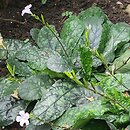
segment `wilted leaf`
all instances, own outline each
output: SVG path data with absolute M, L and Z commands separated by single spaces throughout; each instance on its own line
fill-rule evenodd
M 12 97 L 19 100 L 20 98 L 18 96 L 18 90 L 17 89 L 12 93 L 14 94 L 11 94 Z

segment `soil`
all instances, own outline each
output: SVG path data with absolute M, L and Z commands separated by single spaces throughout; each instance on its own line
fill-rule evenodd
M 60 31 L 61 28 L 65 19 L 62 15 L 63 12 L 67 11 L 71 11 L 76 14 L 87 8 L 93 6 L 91 5 L 96 5 L 99 7 L 101 7 L 108 16 L 110 20 L 114 23 L 119 22 L 125 22 L 129 24 L 130 24 L 130 15 L 126 12 L 124 10 L 130 2 L 130 0 L 48 0 L 46 4 L 45 5 L 41 5 L 40 0 L 8 0 L 10 1 L 6 3 L 8 4 L 2 8 L 1 6 L 0 15 L 0 32 L 4 38 L 9 38 L 20 39 L 24 40 L 25 39 L 30 38 L 30 29 L 35 27 L 39 28 L 42 27 L 41 23 L 35 20 L 28 15 L 26 15 L 23 17 L 21 16 L 21 12 L 24 8 L 27 5 L 31 3 L 33 6 L 32 11 L 37 14 L 39 15 L 42 13 L 49 24 L 51 24 L 55 25 L 57 30 Z M 14 124 L 5 129 L 7 130 L 22 130 L 24 129 L 18 128 L 18 124 Z M 119 1 L 123 4 L 123 7 L 116 3 Z M 3 65 L 1 61 L 0 62 L 0 69 L 2 65 Z M 1 3 L 2 0 L 0 0 Z

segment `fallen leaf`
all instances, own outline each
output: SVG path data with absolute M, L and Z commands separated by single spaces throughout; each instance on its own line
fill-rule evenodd
M 20 98 L 18 96 L 18 90 L 16 89 L 12 95 L 11 93 L 12 98 L 13 96 L 14 98 L 19 100 Z
M 129 15 L 130 17 L 130 5 L 129 3 L 125 10 L 125 13 L 126 11 Z
M 115 3 L 121 7 L 119 8 L 124 8 L 124 5 L 119 1 Z
M 3 43 L 3 38 L 0 33 L 0 49 L 1 47 L 5 49 L 6 49 L 6 48 Z

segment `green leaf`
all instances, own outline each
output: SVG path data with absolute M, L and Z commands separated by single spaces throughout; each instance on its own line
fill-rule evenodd
M 33 40 L 35 40 L 35 42 L 37 42 L 39 31 L 40 33 L 40 29 L 34 28 L 33 27 L 30 31 L 30 35 L 32 36 Z
M 37 38 L 37 42 L 36 42 L 39 48 L 41 48 L 43 51 L 45 48 L 48 49 L 56 51 L 60 51 L 62 47 L 61 47 L 59 42 L 53 33 L 45 26 L 42 28 L 41 29 L 38 34 Z M 50 26 L 53 31 L 54 31 L 57 36 L 58 36 L 58 34 L 55 29 L 54 26 Z
M 5 49 L 1 49 L 0 47 L 0 59 L 2 60 L 6 60 L 7 58 L 7 51 Z
M 51 86 L 52 82 L 50 78 L 48 76 L 44 75 L 34 75 L 36 76 L 32 76 L 28 78 L 24 81 L 23 81 L 18 90 L 19 94 L 20 97 L 25 100 L 31 100 L 29 101 L 40 99 L 44 93 L 45 91 L 46 93 L 46 89 Z
M 52 56 L 51 54 L 49 58 L 48 57 L 47 65 L 48 69 L 50 69 L 52 71 L 58 72 L 62 72 L 63 73 L 65 71 L 71 71 L 71 67 L 72 66 L 68 65 L 68 63 L 65 58 L 64 58 L 61 56 L 59 56 L 61 55 L 55 52 Z
M 130 130 L 130 125 L 128 125 L 126 129 L 126 130 Z
M 108 21 L 106 24 L 105 22 L 102 26 L 102 33 L 99 45 L 98 50 L 99 53 L 103 53 L 105 46 L 106 48 L 106 43 L 109 41 L 110 37 L 110 31 L 111 25 Z
M 110 128 L 110 130 L 118 130 L 111 122 L 107 121 L 106 122 Z
M 103 11 L 103 10 L 98 7 L 94 6 L 91 6 L 93 7 L 86 9 L 88 10 L 83 11 L 79 14 L 79 18 L 83 21 L 86 22 L 84 21 L 89 20 L 89 18 L 93 17 L 97 17 L 97 19 L 101 19 L 102 21 L 103 22 L 107 20 L 108 20 L 108 19 L 106 15 Z
M 65 21 L 62 29 L 60 35 L 61 39 L 63 42 L 65 46 L 65 49 L 67 53 L 72 60 L 72 63 L 73 61 L 77 56 L 80 43 L 79 41 L 83 33 L 84 29 L 84 25 L 82 21 L 77 18 L 79 17 L 73 16 L 70 17 Z
M 18 81 L 12 81 L 8 79 L 1 79 L 0 84 L 0 98 L 7 96 L 8 96 L 14 93 L 14 92 L 19 86 L 20 85 Z
M 30 46 L 30 42 L 26 41 L 17 40 L 13 39 L 4 39 L 4 43 L 6 47 L 6 51 L 9 52 L 7 54 L 9 55 L 5 57 L 12 58 L 10 57 L 15 57 L 16 52 L 22 49 L 22 48 L 26 48 Z
M 80 52 L 80 58 L 83 69 L 87 76 L 90 76 L 91 75 L 92 67 L 92 53 L 90 49 L 90 48 L 83 46 L 85 47 L 81 47 Z
M 85 125 L 86 126 L 81 129 L 84 130 L 96 130 L 94 129 L 99 130 L 110 130 L 107 124 L 104 120 L 91 120 Z M 97 126 L 97 124 L 98 124 L 98 125 Z M 113 130 L 114 130 L 114 129 L 113 128 Z
M 62 117 L 57 120 L 54 125 L 53 130 L 63 130 L 61 129 L 67 127 L 69 129 L 77 129 L 81 127 L 85 124 L 89 122 L 91 119 L 95 119 L 94 118 L 103 116 L 105 112 L 106 112 L 110 109 L 106 107 L 106 106 L 101 103 L 101 99 L 100 101 L 96 100 L 98 101 L 94 101 L 79 107 L 77 107 L 69 108 L 62 116 Z M 57 127 L 58 126 L 60 127 Z
M 11 67 L 11 66 L 8 62 L 7 64 L 7 68 L 11 75 L 12 76 L 14 77 L 15 73 L 15 66 Z
M 26 49 L 26 48 L 23 50 L 18 51 L 16 54 L 16 58 L 18 58 L 20 60 L 24 61 L 28 61 L 29 66 L 33 69 L 38 70 L 44 70 L 46 68 L 46 64 L 47 60 L 49 57 L 51 52 L 48 50 L 45 51 L 44 49 L 44 51 L 39 49 L 34 46 L 29 48 Z
M 115 87 L 119 92 L 123 92 L 128 90 L 129 88 L 130 90 L 130 84 L 129 86 L 130 82 L 130 74 L 129 74 L 123 73 L 125 74 L 115 74 L 113 78 L 113 76 L 104 78 L 102 78 L 101 82 L 98 84 L 102 85 L 100 84 L 105 85 L 104 83 L 106 83 L 107 86 L 107 83 L 110 87 L 111 88 Z
M 129 49 L 125 51 L 119 58 L 115 59 L 115 61 L 113 63 L 114 67 L 115 66 L 117 74 L 118 73 L 130 73 L 130 66 L 129 68 L 130 64 L 130 53 Z
M 42 4 L 45 4 L 47 1 L 48 0 L 41 0 Z
M 22 102 L 16 102 L 12 99 L 10 98 L 12 97 L 8 96 L 6 97 L 0 98 L 0 105 L 1 103 L 0 108 L 0 126 L 6 126 L 11 124 L 15 121 L 17 114 L 18 116 L 19 111 L 24 109 L 24 107 L 22 106 L 24 106 Z
M 122 45 L 122 42 L 128 42 L 130 39 L 130 26 L 128 24 L 122 23 L 118 23 L 111 26 L 110 34 L 111 36 L 110 40 L 106 43 L 106 45 L 103 55 L 106 60 L 110 62 L 112 62 L 115 57 L 115 54 L 114 53 L 117 48 L 117 45 L 118 47 L 121 43 Z
M 130 119 L 129 114 L 123 114 L 125 113 L 118 115 L 119 117 L 114 121 L 114 125 L 117 126 L 123 125 L 124 124 L 128 124 L 130 121 Z
M 37 103 L 33 110 L 33 115 L 35 115 L 38 119 L 39 117 L 39 120 L 35 119 L 32 120 L 33 124 L 38 125 L 42 124 L 47 123 L 56 119 L 62 115 L 68 108 L 72 106 L 73 101 L 70 100 L 71 93 L 74 88 L 71 83 L 58 81 L 57 82 L 53 84 L 51 88 L 49 88 L 43 96 L 41 100 L 38 102 Z M 42 119 L 42 123 L 41 121 Z
M 30 125 L 26 127 L 25 130 L 51 130 L 51 127 L 50 126 L 45 124 L 40 126 L 32 125 L 34 124 L 28 124 Z
M 27 77 L 31 75 L 32 75 L 33 70 L 32 70 L 26 62 L 22 62 L 16 59 L 8 59 L 7 61 L 11 66 L 15 66 L 15 74 L 17 74 L 19 76 L 23 76 Z

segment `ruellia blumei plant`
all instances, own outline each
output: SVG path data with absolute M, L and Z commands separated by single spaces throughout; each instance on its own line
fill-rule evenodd
M 0 125 L 1 127 L 9 125 L 16 121 L 20 123 L 20 126 L 26 126 L 26 130 L 96 130 L 121 130 L 130 129 L 130 98 L 129 94 L 130 84 L 130 49 L 129 51 L 130 43 L 130 26 L 125 23 L 119 23 L 113 24 L 99 7 L 92 7 L 76 15 L 72 14 L 66 19 L 60 32 L 57 32 L 54 26 L 48 24 L 45 20 L 43 15 L 39 16 L 32 13 L 31 9 L 32 5 L 28 5 L 22 12 L 22 17 L 26 13 L 41 22 L 44 26 L 40 29 L 36 28 L 32 28 L 30 32 L 32 39 L 23 41 L 14 39 L 3 39 L 1 35 L 0 44 L 1 45 L 0 52 L 0 59 L 6 62 L 8 73 L 7 75 L 0 78 Z

